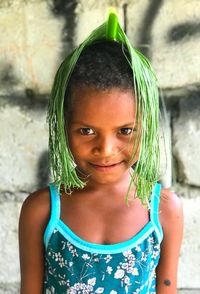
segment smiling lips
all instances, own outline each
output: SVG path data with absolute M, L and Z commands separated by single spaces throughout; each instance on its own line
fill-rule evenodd
M 111 171 L 120 165 L 122 162 L 120 162 L 116 163 L 107 165 L 99 165 L 92 163 L 89 164 L 93 166 L 92 167 L 99 171 L 104 171 L 102 172 Z

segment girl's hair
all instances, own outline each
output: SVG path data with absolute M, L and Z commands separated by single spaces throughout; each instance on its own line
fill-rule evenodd
M 59 187 L 62 185 L 67 193 L 71 193 L 74 188 L 82 188 L 86 185 L 78 176 L 76 172 L 76 165 L 69 147 L 68 138 L 66 134 L 66 126 L 65 113 L 70 111 L 71 105 L 70 97 L 74 87 L 84 85 L 95 87 L 97 89 L 108 89 L 116 86 L 121 89 L 133 89 L 137 107 L 136 120 L 136 125 L 141 126 L 137 129 L 136 142 L 132 152 L 132 159 L 134 158 L 140 143 L 139 155 L 138 160 L 131 175 L 131 179 L 126 198 L 127 200 L 132 184 L 136 185 L 136 195 L 140 198 L 143 203 L 148 204 L 153 187 L 158 180 L 160 159 L 159 158 L 159 101 L 157 80 L 153 70 L 148 60 L 136 49 L 132 47 L 126 35 L 119 24 L 116 15 L 110 14 L 108 21 L 104 23 L 90 34 L 91 35 L 67 57 L 60 66 L 56 74 L 49 103 L 48 113 L 49 129 L 49 154 L 51 167 L 55 184 Z
M 67 120 L 70 115 L 72 108 L 72 97 L 73 89 L 77 87 L 84 86 L 90 87 L 99 90 L 106 90 L 117 87 L 122 90 L 133 90 L 134 86 L 133 79 L 133 71 L 125 57 L 124 54 L 125 53 L 130 62 L 130 57 L 128 51 L 122 44 L 116 42 L 104 40 L 103 41 L 94 43 L 83 50 L 75 66 L 68 83 L 65 95 L 64 104 L 65 120 Z

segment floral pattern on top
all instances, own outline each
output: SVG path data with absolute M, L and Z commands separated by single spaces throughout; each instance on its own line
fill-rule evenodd
M 61 293 L 74 294 L 90 294 L 94 293 L 117 294 L 125 293 L 132 294 L 151 294 L 156 293 L 156 276 L 155 272 L 160 256 L 160 246 L 155 231 L 151 231 L 145 239 L 135 246 L 128 250 L 118 253 L 110 254 L 90 252 L 77 247 L 67 240 L 57 228 L 53 232 L 48 244 L 45 254 L 45 272 L 44 293 L 49 294 L 53 293 L 57 294 Z

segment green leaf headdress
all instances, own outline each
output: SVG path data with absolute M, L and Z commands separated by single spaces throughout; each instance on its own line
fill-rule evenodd
M 92 32 L 89 37 L 74 50 L 63 62 L 60 66 L 57 72 L 52 90 L 48 111 L 49 131 L 49 154 L 51 167 L 55 184 L 59 187 L 61 184 L 68 193 L 75 188 L 82 188 L 86 185 L 78 176 L 76 172 L 75 165 L 71 151 L 70 151 L 65 129 L 64 107 L 64 99 L 67 86 L 71 75 L 81 53 L 86 47 L 100 40 L 109 40 L 122 43 L 122 50 L 133 72 L 133 79 L 134 89 L 137 105 L 137 115 L 136 120 L 141 127 L 139 130 L 136 138 L 140 145 L 139 157 L 137 162 L 131 175 L 131 180 L 126 197 L 127 201 L 132 184 L 136 185 L 136 194 L 144 204 L 148 204 L 152 189 L 158 179 L 159 169 L 159 105 L 157 81 L 153 70 L 148 60 L 136 49 L 132 47 L 125 33 L 118 22 L 118 19 L 114 11 L 109 14 L 108 20 Z M 130 57 L 126 56 L 123 49 L 124 47 L 128 50 Z M 133 158 L 136 151 L 134 147 L 133 154 Z

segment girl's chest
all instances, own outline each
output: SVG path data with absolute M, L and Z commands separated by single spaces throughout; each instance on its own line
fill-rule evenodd
M 66 204 L 62 203 L 61 210 L 61 218 L 64 223 L 79 237 L 84 240 L 91 243 L 102 244 L 114 244 L 126 241 L 130 239 L 138 233 L 149 221 L 149 214 L 148 210 L 140 205 L 136 204 L 130 207 L 124 207 L 122 208 L 113 206 L 106 209 L 105 207 L 101 207 L 101 205 L 91 206 L 86 203 L 81 205 L 75 205 L 71 203 Z

